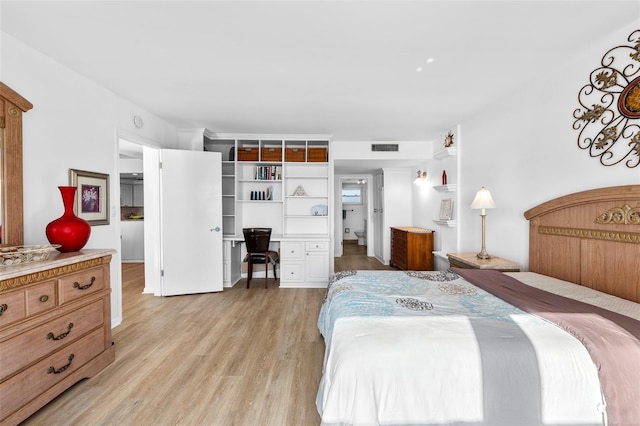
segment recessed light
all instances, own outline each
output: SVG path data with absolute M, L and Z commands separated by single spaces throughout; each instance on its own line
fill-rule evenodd
M 416 71 L 418 72 L 422 72 L 423 70 L 423 68 L 421 67 L 417 67 Z
M 429 64 L 433 63 L 436 60 L 432 57 L 428 57 L 430 58 L 427 58 L 426 62 Z

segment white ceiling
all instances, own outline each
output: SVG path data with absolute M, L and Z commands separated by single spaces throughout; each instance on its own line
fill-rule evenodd
M 206 1 L 0 1 L 2 30 L 142 107 L 179 127 L 204 127 L 214 132 L 332 134 L 335 140 L 422 140 L 434 137 L 532 79 L 539 71 L 552 69 L 568 55 L 639 17 L 639 0 L 629 1 Z

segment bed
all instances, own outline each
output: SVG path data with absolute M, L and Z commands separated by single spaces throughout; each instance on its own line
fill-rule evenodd
M 453 268 L 447 271 L 420 272 L 408 271 L 345 271 L 332 276 L 317 324 L 326 343 L 322 377 L 316 400 L 323 425 L 367 424 L 438 425 L 640 425 L 640 184 L 580 192 L 547 202 L 524 213 L 530 224 L 530 272 L 511 273 Z

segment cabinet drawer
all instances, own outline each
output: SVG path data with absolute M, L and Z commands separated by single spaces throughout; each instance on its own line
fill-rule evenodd
M 304 271 L 302 263 L 280 263 L 280 280 L 285 282 L 292 281 L 301 282 L 304 278 Z
M 56 306 L 56 298 L 55 281 L 54 280 L 28 288 L 25 292 L 26 296 L 27 315 L 33 315 L 40 312 L 51 309 Z
M 26 316 L 25 305 L 25 295 L 24 290 L 21 290 L 0 295 L 0 327 L 24 318 Z
M 78 310 L 50 321 L 4 342 L 0 343 L 0 380 L 23 368 L 32 362 L 57 350 L 61 347 L 70 343 L 89 331 L 103 324 L 103 301 L 100 299 Z
M 306 250 L 309 251 L 328 251 L 328 242 L 324 241 L 313 241 L 311 242 L 306 242 Z
M 104 274 L 102 268 L 91 269 L 64 277 L 59 280 L 59 286 L 60 304 L 62 304 L 98 291 L 104 288 Z
M 57 383 L 65 378 L 99 354 L 104 350 L 104 330 L 100 328 L 82 339 L 58 351 L 15 376 L 0 384 L 0 422 L 15 411 Z
M 281 244 L 280 256 L 282 260 L 302 260 L 304 257 L 304 243 L 296 241 L 292 242 L 288 241 L 286 243 L 284 240 Z

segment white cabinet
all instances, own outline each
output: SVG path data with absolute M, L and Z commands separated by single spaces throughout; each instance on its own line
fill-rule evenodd
M 232 287 L 241 277 L 239 265 L 241 261 L 240 256 L 241 249 L 239 244 L 235 241 L 229 240 L 223 240 L 223 287 Z
M 121 236 L 122 262 L 144 262 L 144 221 L 140 220 L 141 221 L 121 221 Z
M 144 195 L 143 184 L 139 183 L 134 184 L 128 183 L 120 183 L 120 190 L 121 206 L 132 207 L 132 206 L 141 207 L 144 205 Z
M 133 186 L 132 184 L 133 190 L 133 206 L 140 207 L 144 206 L 144 188 L 142 184 L 134 184 Z
M 294 240 L 296 241 L 285 240 L 281 241 L 280 260 L 280 275 L 281 287 L 326 287 L 329 276 L 329 240 L 310 240 Z
M 318 283 L 325 287 L 328 282 L 329 258 L 328 241 L 314 241 L 310 242 L 306 242 L 305 273 L 305 280 L 309 283 Z
M 292 283 L 299 283 L 304 281 L 304 261 L 305 257 L 304 252 L 304 241 L 282 241 L 280 249 L 280 275 L 281 287 L 286 282 L 288 287 Z
M 121 200 L 120 202 L 121 206 L 133 206 L 133 185 L 129 184 L 125 184 L 121 183 L 120 186 L 120 194 Z

